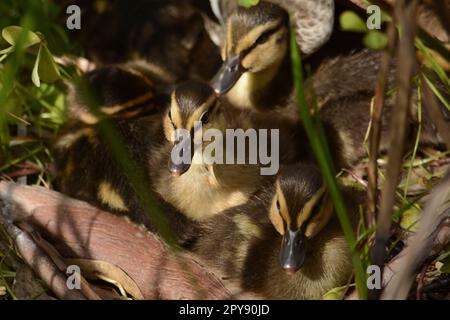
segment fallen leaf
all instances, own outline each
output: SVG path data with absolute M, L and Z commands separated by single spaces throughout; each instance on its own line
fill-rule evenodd
M 95 278 L 103 280 L 112 284 L 116 286 L 124 296 L 126 292 L 135 299 L 143 300 L 144 297 L 136 283 L 121 269 L 114 265 L 104 261 L 95 260 L 79 259 L 68 259 L 67 262 L 68 264 L 75 265 L 79 266 L 82 271 L 85 278 L 90 279 Z

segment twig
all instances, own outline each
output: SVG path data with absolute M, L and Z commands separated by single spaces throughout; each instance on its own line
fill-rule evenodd
M 25 231 L 27 231 L 32 239 L 40 249 L 42 249 L 55 264 L 61 272 L 65 273 L 68 268 L 67 264 L 65 263 L 63 259 L 58 252 L 51 244 L 46 241 L 34 230 L 32 225 L 24 221 L 19 224 L 20 228 Z M 80 273 L 80 291 L 87 299 L 92 300 L 102 300 L 97 294 L 91 287 L 84 277 Z
M 384 268 L 382 284 L 384 288 L 383 299 L 407 299 L 409 289 L 415 278 L 414 274 L 428 257 L 442 251 L 442 250 L 450 241 L 450 211 L 443 211 L 441 207 L 448 208 L 444 205 L 449 198 L 448 191 L 450 187 L 450 174 L 443 180 L 441 185 L 436 188 L 430 196 L 421 219 L 420 228 L 417 233 L 413 234 L 406 240 L 406 244 L 403 250 L 391 261 Z M 448 280 L 442 284 L 431 284 L 423 289 L 424 292 L 435 290 L 448 284 Z M 352 292 L 346 299 L 352 300 L 357 299 L 357 292 Z M 398 294 L 398 286 L 404 286 L 402 294 Z M 405 284 L 405 279 L 408 279 Z
M 420 222 L 420 226 L 417 232 L 410 237 L 404 250 L 399 254 L 398 258 L 391 262 L 383 275 L 385 287 L 382 297 L 384 299 L 406 299 L 409 291 L 414 280 L 416 273 L 430 255 L 440 251 L 450 242 L 450 209 L 448 205 L 450 198 L 450 171 L 442 180 L 440 184 L 432 191 L 425 205 Z
M 51 260 L 34 242 L 27 233 L 15 226 L 1 215 L 0 216 L 0 222 L 5 228 L 8 234 L 13 240 L 18 251 L 28 266 L 32 268 L 39 276 L 53 291 L 60 299 L 82 300 L 87 299 L 78 291 L 69 289 L 66 284 L 66 276 L 60 272 Z
M 382 268 L 384 264 L 385 248 L 390 234 L 391 220 L 398 181 L 401 172 L 402 160 L 407 129 L 407 124 L 412 88 L 413 71 L 416 65 L 414 44 L 415 22 L 415 15 L 417 10 L 418 0 L 411 1 L 399 0 L 395 8 L 395 19 L 399 23 L 401 30 L 401 34 L 398 49 L 398 60 L 399 60 L 397 73 L 398 89 L 396 101 L 396 110 L 391 122 L 391 133 L 390 148 L 388 152 L 388 165 L 386 175 L 386 181 L 383 187 L 375 241 L 372 253 L 372 263 Z M 371 298 L 375 298 L 380 294 L 379 290 L 374 290 L 371 294 Z
M 390 22 L 388 30 L 389 48 L 384 54 L 381 63 L 380 71 L 376 85 L 375 92 L 374 109 L 371 118 L 371 128 L 369 136 L 369 157 L 367 173 L 368 177 L 367 204 L 367 208 L 365 216 L 367 228 L 369 228 L 375 224 L 375 219 L 377 206 L 378 194 L 377 170 L 378 168 L 377 163 L 381 134 L 381 119 L 385 97 L 391 59 L 395 50 L 397 39 L 397 34 L 394 23 Z
M 416 291 L 416 300 L 421 300 L 423 285 L 424 280 L 426 272 L 426 271 L 428 267 L 427 265 L 424 265 L 419 275 L 418 283 Z

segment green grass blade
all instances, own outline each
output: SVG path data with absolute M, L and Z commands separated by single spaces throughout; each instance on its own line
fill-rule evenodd
M 355 274 L 357 291 L 360 298 L 364 300 L 367 296 L 366 276 L 360 256 L 360 254 L 356 249 L 356 239 L 347 212 L 343 199 L 338 187 L 335 176 L 335 170 L 331 159 L 331 154 L 326 142 L 324 131 L 319 119 L 313 119 L 310 113 L 305 97 L 305 92 L 303 82 L 303 76 L 300 52 L 296 39 L 295 34 L 291 31 L 291 55 L 293 71 L 294 84 L 298 100 L 299 112 L 312 147 L 325 181 L 329 189 L 330 195 L 332 199 L 347 242 L 351 249 L 352 261 Z

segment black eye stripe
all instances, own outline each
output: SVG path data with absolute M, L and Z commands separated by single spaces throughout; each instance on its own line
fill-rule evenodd
M 278 31 L 281 27 L 283 25 L 279 24 L 274 27 L 262 33 L 255 41 L 252 46 L 247 49 L 243 51 L 242 55 L 245 56 L 248 54 L 259 45 L 265 43 L 270 37 L 272 35 Z M 265 40 L 261 42 L 259 41 L 261 38 L 265 38 Z
M 171 110 L 169 108 L 168 117 L 169 119 L 171 124 L 175 127 L 175 125 L 172 118 Z

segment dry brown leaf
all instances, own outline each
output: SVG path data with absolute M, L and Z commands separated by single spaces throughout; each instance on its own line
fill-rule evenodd
M 124 297 L 127 293 L 135 299 L 143 300 L 144 296 L 135 282 L 120 268 L 110 263 L 103 261 L 96 260 L 78 259 L 68 259 L 65 261 L 69 264 L 74 265 L 78 265 L 83 272 L 85 277 L 89 279 L 100 279 L 112 284 L 116 286 Z

